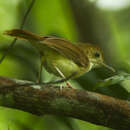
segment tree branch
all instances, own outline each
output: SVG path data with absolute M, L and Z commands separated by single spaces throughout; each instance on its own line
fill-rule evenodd
M 32 113 L 36 115 L 51 114 L 68 116 L 90 122 L 98 125 L 102 125 L 108 127 L 120 130 L 126 130 L 130 129 L 130 102 L 122 100 L 92 92 L 81 90 L 70 88 L 64 87 L 61 92 L 59 86 L 46 85 L 42 86 L 42 90 L 39 86 L 20 86 L 16 87 L 16 84 L 21 85 L 21 81 L 7 78 L 3 77 L 0 77 L 0 105 L 3 106 L 14 108 L 28 112 Z M 22 81 L 24 83 L 28 82 L 26 81 Z M 4 87 L 7 86 L 9 87 Z

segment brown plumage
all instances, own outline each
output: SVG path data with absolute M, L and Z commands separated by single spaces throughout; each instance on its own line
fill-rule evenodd
M 53 37 L 49 36 L 46 37 L 34 34 L 25 30 L 17 29 L 12 29 L 14 30 L 9 30 L 5 32 L 4 33 L 4 34 L 16 37 L 21 39 L 28 40 L 32 42 L 36 41 L 37 43 L 37 41 L 42 44 L 48 46 L 48 47 L 53 49 L 60 53 L 62 55 L 63 55 L 68 58 L 72 60 L 77 64 L 81 66 L 87 66 L 88 64 L 88 57 L 86 56 L 85 55 L 83 51 L 75 44 L 74 44 L 69 41 L 62 38 Z
M 85 43 L 74 44 L 71 42 L 62 38 L 53 37 L 49 36 L 43 36 L 37 35 L 27 31 L 18 29 L 14 29 L 12 30 L 6 31 L 4 34 L 8 35 L 22 39 L 30 41 L 30 42 L 39 52 L 41 56 L 41 61 L 42 65 L 46 68 L 47 71 L 52 73 L 56 75 L 61 75 L 56 69 L 56 68 L 60 71 L 61 71 L 64 76 L 67 77 L 71 75 L 75 72 L 78 73 L 74 76 L 77 77 L 91 70 L 92 68 L 97 67 L 102 65 L 114 71 L 115 70 L 104 63 L 103 53 L 101 49 L 98 47 L 91 44 Z

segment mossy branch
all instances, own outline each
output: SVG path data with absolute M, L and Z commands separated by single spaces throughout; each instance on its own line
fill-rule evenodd
M 93 123 L 98 125 L 102 125 L 107 127 L 116 129 L 121 130 L 125 130 L 130 129 L 130 102 L 103 95 L 96 93 L 83 90 L 76 89 L 64 87 L 63 87 L 62 91 L 58 86 L 46 85 L 42 86 L 42 90 L 40 86 L 17 86 L 16 88 L 16 84 L 21 84 L 21 81 L 17 80 L 11 79 L 4 77 L 0 77 L 0 105 L 21 110 L 32 113 L 36 115 L 51 114 L 58 115 L 62 115 L 79 119 Z M 29 82 L 25 81 L 22 81 L 24 83 Z M 7 86 L 9 87 L 4 87 Z

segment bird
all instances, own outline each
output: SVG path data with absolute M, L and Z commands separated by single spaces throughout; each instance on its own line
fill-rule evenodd
M 97 46 L 89 43 L 77 43 L 77 44 L 63 38 L 56 37 L 52 36 L 44 36 L 37 34 L 35 34 L 26 30 L 18 29 L 11 29 L 13 30 L 8 30 L 3 33 L 6 35 L 20 39 L 26 40 L 30 42 L 34 48 L 36 48 L 40 55 L 40 62 L 41 62 L 38 79 L 40 80 L 41 76 L 42 67 L 44 67 L 48 72 L 53 74 L 56 76 L 61 77 L 63 78 L 68 77 L 74 73 L 76 74 L 73 77 L 72 75 L 72 79 L 77 78 L 86 73 L 90 71 L 94 68 L 98 68 L 99 67 L 104 66 L 111 70 L 111 71 L 115 72 L 115 69 L 108 65 L 104 62 L 104 56 L 103 52 L 100 47 Z

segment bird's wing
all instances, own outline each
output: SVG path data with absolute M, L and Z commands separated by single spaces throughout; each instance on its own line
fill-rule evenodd
M 66 57 L 72 60 L 77 64 L 81 66 L 86 66 L 90 63 L 89 62 L 88 58 L 80 48 L 75 44 L 71 43 L 71 42 L 61 38 L 51 37 L 45 37 L 43 38 L 45 39 L 40 42 L 55 50 Z
M 61 38 L 51 37 L 43 37 L 32 33 L 25 30 L 17 29 L 12 29 L 14 30 L 9 30 L 4 33 L 4 34 L 8 35 L 22 39 L 27 40 L 31 42 L 37 43 L 39 42 L 55 50 L 61 54 L 72 60 L 77 64 L 81 66 L 87 66 L 89 63 L 88 57 L 84 54 L 84 52 L 80 47 L 76 45 L 71 43 L 71 42 Z M 35 45 L 36 47 L 36 44 Z

